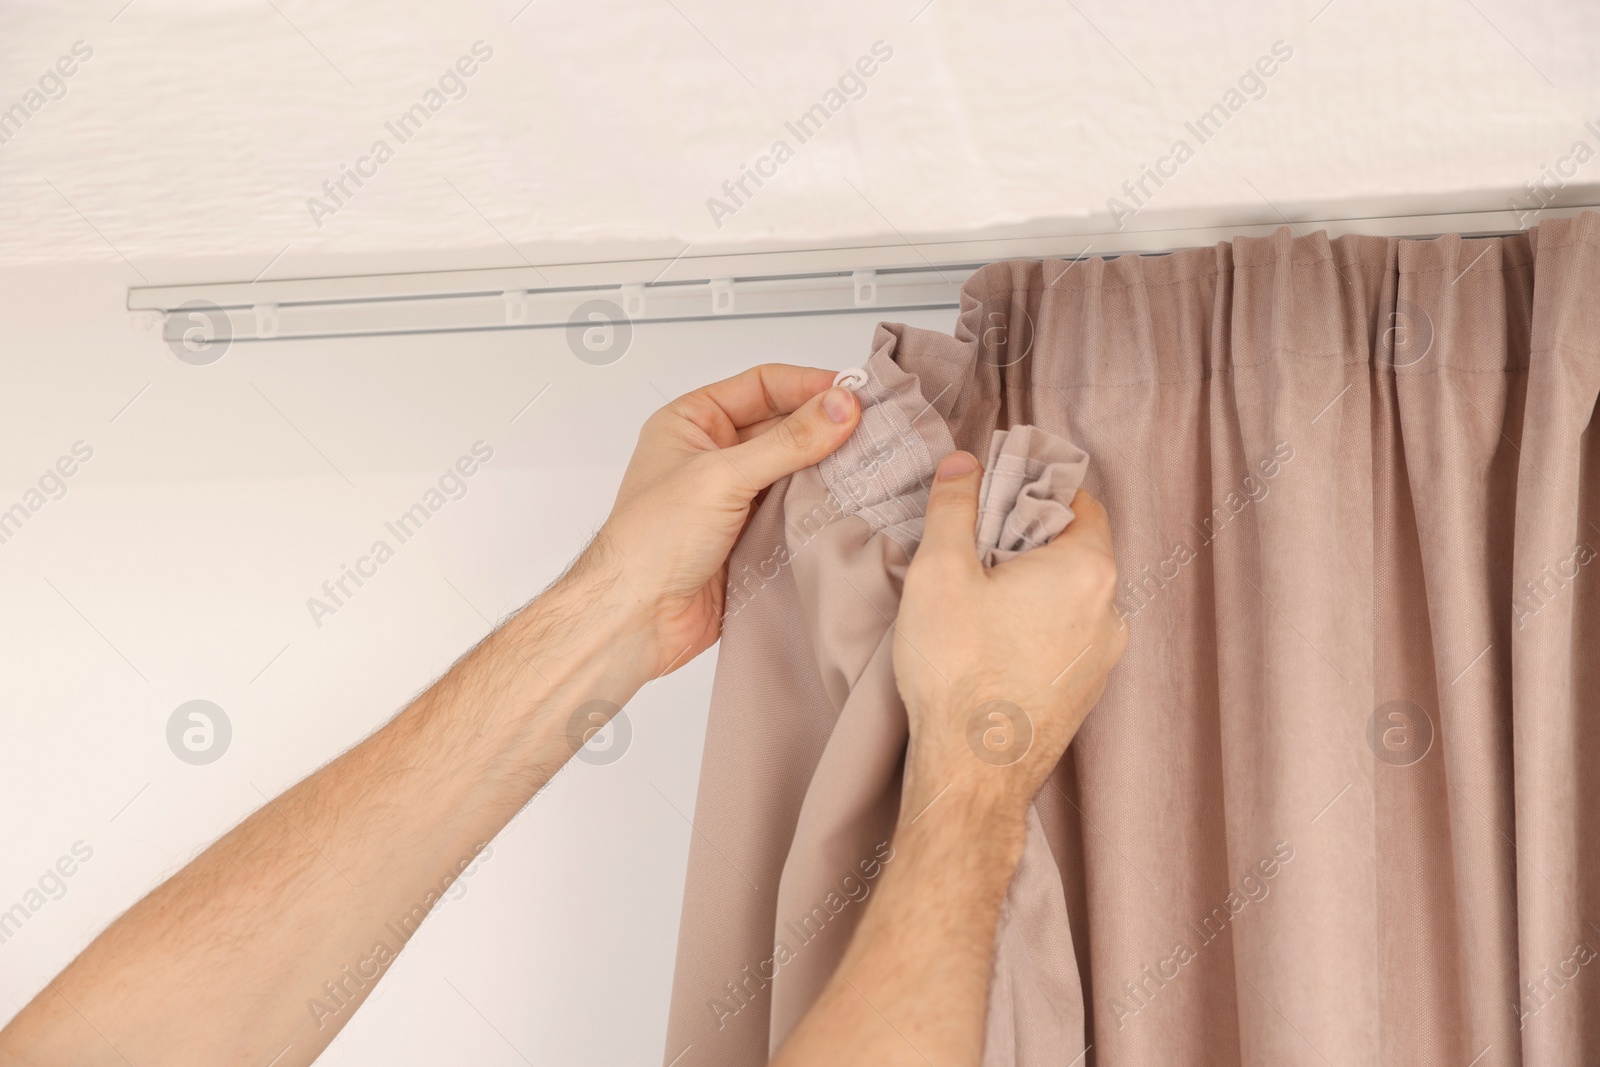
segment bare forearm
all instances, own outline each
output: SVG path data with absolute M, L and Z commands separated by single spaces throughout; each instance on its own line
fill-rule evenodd
M 981 1062 L 994 937 L 1001 905 L 1021 854 L 1024 826 L 1020 811 L 1002 810 L 966 789 L 953 786 L 939 794 L 936 782 L 923 787 L 912 781 L 908 786 L 894 841 L 894 855 L 843 960 L 821 996 L 773 1061 L 781 1067 L 820 1065 L 975 1065 Z
M 265 805 L 111 925 L 0 1034 L 0 1063 L 265 1063 L 282 1053 L 276 1067 L 310 1063 L 345 1023 L 431 908 L 477 853 L 548 780 L 575 748 L 567 726 L 574 709 L 594 698 L 621 705 L 644 680 L 622 606 L 591 575 L 571 574 L 458 662 L 440 681 L 377 733 Z

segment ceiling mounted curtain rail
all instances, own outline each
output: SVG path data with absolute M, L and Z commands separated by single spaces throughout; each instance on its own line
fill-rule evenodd
M 686 249 L 675 256 L 504 268 L 135 287 L 129 290 L 128 308 L 136 323 L 159 330 L 168 341 L 178 341 L 194 325 L 190 310 L 222 311 L 233 342 L 586 326 L 604 320 L 640 323 L 723 318 L 776 317 L 861 311 L 892 312 L 957 307 L 962 284 L 979 265 L 1003 259 L 1076 258 L 1125 254 L 1160 254 L 1243 236 L 1264 236 L 1287 224 L 1297 232 L 1360 233 L 1377 236 L 1496 235 L 1525 229 L 1526 218 L 1509 209 L 1448 214 L 1262 221 L 1245 224 L 1067 234 L 1046 234 L 712 254 Z M 1562 217 L 1599 205 L 1582 205 L 1542 211 L 1539 219 Z

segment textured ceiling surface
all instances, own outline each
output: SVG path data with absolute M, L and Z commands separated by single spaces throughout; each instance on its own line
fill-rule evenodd
M 1600 164 L 1570 159 L 1576 141 L 1600 147 L 1593 52 L 1600 8 L 1580 0 L 1531 5 L 1505 0 L 1215 0 L 1167 4 L 824 0 L 781 6 L 714 0 L 465 0 L 447 5 L 312 3 L 307 0 L 103 0 L 65 4 L 12 1 L 0 15 L 0 263 L 120 258 L 132 284 L 180 280 L 184 261 L 224 255 L 284 277 L 351 254 L 506 264 L 556 262 L 623 251 L 876 240 L 1098 216 L 1145 228 L 1188 211 L 1315 217 L 1318 210 L 1426 203 L 1501 207 L 1539 178 L 1570 203 Z

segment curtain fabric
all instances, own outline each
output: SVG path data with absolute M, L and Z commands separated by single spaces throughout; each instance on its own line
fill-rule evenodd
M 1600 436 L 1588 432 L 1600 378 L 1600 215 L 1587 213 L 1505 238 L 1419 240 L 1279 232 L 1166 255 L 990 264 L 965 285 L 954 336 L 884 323 L 874 339 L 860 429 L 837 455 L 772 487 L 736 546 L 695 818 L 665 1059 L 676 1067 L 763 1064 L 825 985 L 892 854 L 906 731 L 887 642 L 934 464 L 955 447 L 989 459 L 981 550 L 994 563 L 1064 525 L 1061 505 L 1079 480 L 1110 512 L 1130 646 L 1030 815 L 1028 843 L 998 927 L 985 1063 L 1128 1065 L 1369 1064 L 1575 1067 L 1600 1061 L 1600 774 L 1597 558 L 1600 532 Z

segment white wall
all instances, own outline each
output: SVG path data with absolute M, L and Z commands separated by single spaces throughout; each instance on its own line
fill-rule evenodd
M 206 368 L 178 363 L 153 336 L 128 329 L 120 272 L 111 267 L 0 271 L 6 388 L 0 392 L 0 508 L 10 505 L 80 438 L 94 454 L 0 551 L 1 810 L 7 813 L 0 863 L 0 909 L 9 908 L 80 839 L 94 854 L 0 951 L 0 1019 L 8 1018 L 113 917 L 251 809 L 379 725 L 485 632 L 492 619 L 526 601 L 557 573 L 603 516 L 643 418 L 670 397 L 765 359 L 843 367 L 863 360 L 875 315 L 640 326 L 623 360 L 601 368 L 575 360 L 558 330 L 237 346 Z M 442 905 L 322 1063 L 524 1063 L 476 1013 L 481 1012 L 533 1063 L 648 1064 L 660 1058 L 690 826 L 665 799 L 691 813 L 714 656 L 709 655 L 644 690 L 629 706 L 633 744 L 614 765 L 571 764 L 504 834 L 458 899 Z M 478 439 L 492 443 L 495 458 L 319 630 L 304 604 Z M 219 704 L 234 726 L 230 749 L 213 765 L 188 766 L 167 749 L 165 723 L 178 704 L 199 697 Z M 913 322 L 948 329 L 953 311 L 913 316 Z M 550 389 L 513 424 L 512 416 L 548 383 Z

